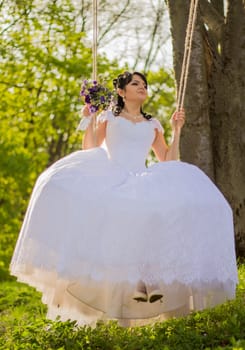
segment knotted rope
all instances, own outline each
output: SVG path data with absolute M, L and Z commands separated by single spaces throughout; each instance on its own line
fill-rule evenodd
M 179 86 L 177 98 L 177 110 L 183 109 L 187 83 L 190 61 L 191 52 L 195 23 L 197 12 L 198 0 L 191 0 L 187 28 L 186 32 L 185 43 L 183 59 L 181 71 L 181 74 Z

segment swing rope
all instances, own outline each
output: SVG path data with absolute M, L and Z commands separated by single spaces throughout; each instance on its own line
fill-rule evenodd
M 98 14 L 98 7 L 97 0 L 93 0 L 93 43 L 92 47 L 93 59 L 92 74 L 92 78 L 93 80 L 97 80 L 97 55 L 98 37 L 98 22 L 97 18 Z
M 97 21 L 98 13 L 98 5 L 97 0 L 93 0 L 93 33 L 92 52 L 93 59 L 92 70 L 92 79 L 93 81 L 97 81 L 97 57 L 98 37 L 98 19 Z M 97 145 L 96 127 L 97 125 L 96 114 L 95 112 L 92 116 L 92 121 L 93 137 L 93 141 L 95 148 Z
M 181 72 L 178 95 L 177 96 L 177 111 L 178 111 L 184 107 L 184 102 L 186 91 L 187 82 L 190 63 L 191 50 L 192 46 L 193 36 L 196 18 L 197 12 L 198 0 L 191 0 L 189 15 L 186 33 L 185 41 L 185 45 L 182 65 Z

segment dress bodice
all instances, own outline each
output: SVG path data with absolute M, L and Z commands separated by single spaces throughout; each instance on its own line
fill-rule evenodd
M 145 163 L 147 156 L 155 137 L 155 129 L 163 130 L 160 123 L 154 118 L 140 122 L 134 123 L 123 117 L 119 116 L 115 117 L 109 110 L 101 115 L 100 121 L 107 121 L 106 137 L 105 141 L 109 157 L 113 162 L 118 164 L 128 170 L 135 171 L 141 170 L 145 167 Z

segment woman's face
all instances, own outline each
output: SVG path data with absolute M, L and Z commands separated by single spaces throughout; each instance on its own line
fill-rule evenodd
M 123 91 L 123 97 L 124 95 L 126 101 L 133 101 L 143 103 L 147 97 L 148 96 L 147 91 L 147 86 L 143 79 L 138 75 L 136 74 L 134 74 L 131 82 L 126 85 L 124 90 Z

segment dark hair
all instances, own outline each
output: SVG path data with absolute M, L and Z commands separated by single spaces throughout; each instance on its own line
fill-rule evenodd
M 133 75 L 137 75 L 143 80 L 147 88 L 148 83 L 146 78 L 142 73 L 136 72 L 131 73 L 127 71 L 123 72 L 125 73 L 119 74 L 117 78 L 113 80 L 113 83 L 115 90 L 119 88 L 122 89 L 132 81 L 133 77 Z M 117 99 L 112 109 L 114 115 L 117 116 L 119 115 L 124 107 L 124 102 L 122 97 L 118 94 L 117 95 Z M 153 117 L 149 114 L 145 113 L 141 106 L 141 112 L 144 118 L 148 119 L 148 120 L 152 118 Z

